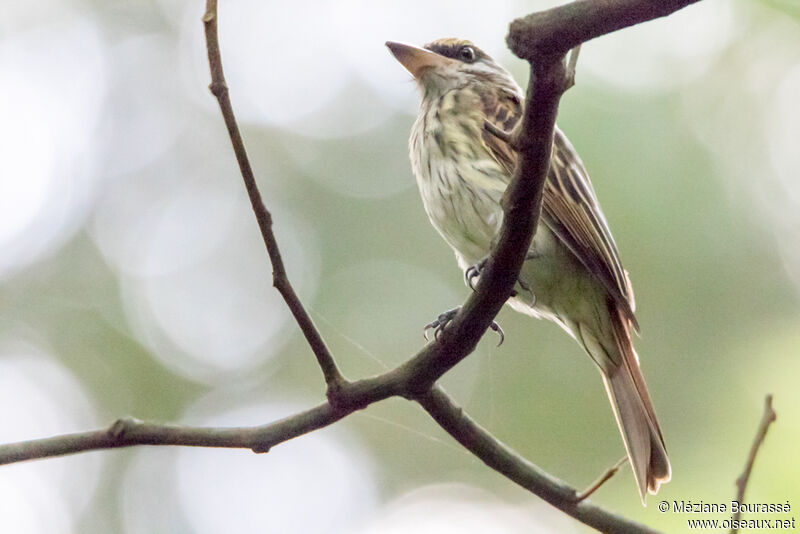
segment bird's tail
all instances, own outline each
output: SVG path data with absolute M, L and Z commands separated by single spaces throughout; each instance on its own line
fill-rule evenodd
M 616 419 L 643 503 L 647 492 L 656 494 L 660 485 L 669 481 L 671 477 L 671 467 L 661 432 L 630 336 L 630 327 L 626 318 L 611 304 L 610 309 L 615 341 L 621 357 L 621 363 L 610 371 L 606 370 L 602 373 L 609 398 L 614 409 Z

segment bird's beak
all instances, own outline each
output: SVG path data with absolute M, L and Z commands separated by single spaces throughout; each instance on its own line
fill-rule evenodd
M 420 79 L 420 77 L 426 69 L 433 68 L 437 69 L 457 64 L 455 60 L 448 58 L 425 49 L 397 42 L 387 41 L 386 45 L 395 57 L 411 74 L 416 79 Z

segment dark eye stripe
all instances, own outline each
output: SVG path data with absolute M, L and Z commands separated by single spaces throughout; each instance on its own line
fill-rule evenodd
M 478 60 L 487 57 L 481 50 L 470 44 L 449 43 L 445 44 L 434 42 L 425 46 L 425 48 L 440 55 L 468 63 L 473 63 Z M 465 57 L 464 53 L 469 54 L 469 57 Z M 470 52 L 463 52 L 468 49 Z

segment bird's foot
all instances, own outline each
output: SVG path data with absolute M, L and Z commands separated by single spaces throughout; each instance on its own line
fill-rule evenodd
M 472 265 L 467 268 L 464 273 L 465 281 L 469 288 L 473 290 L 475 289 L 475 284 L 474 280 L 479 277 L 488 260 L 488 255 L 487 257 Z
M 488 256 L 475 264 L 470 266 L 465 270 L 464 275 L 465 281 L 469 288 L 475 291 L 475 279 L 479 278 L 488 260 Z M 517 283 L 524 292 L 530 294 L 529 303 L 530 305 L 534 305 L 536 300 L 534 294 L 529 285 L 518 278 Z M 513 289 L 511 295 L 513 297 L 519 296 L 519 292 L 515 289 Z
M 425 326 L 423 331 L 424 339 L 429 340 L 427 331 L 433 329 L 434 333 L 434 339 L 438 339 L 444 329 L 452 320 L 456 316 L 460 309 L 460 306 L 442 313 L 437 317 L 438 318 Z M 504 341 L 504 332 L 497 322 L 492 321 L 490 328 L 498 334 L 500 338 L 497 346 L 499 347 Z
M 458 307 L 444 312 L 439 315 L 437 319 L 425 325 L 423 330 L 423 334 L 426 341 L 429 340 L 428 335 L 428 330 L 434 329 L 434 338 L 438 339 L 441 333 L 449 322 L 455 317 L 460 309 L 460 307 Z

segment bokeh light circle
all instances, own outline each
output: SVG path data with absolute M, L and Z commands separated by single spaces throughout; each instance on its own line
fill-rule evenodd
M 655 20 L 607 35 L 587 43 L 582 47 L 578 68 L 578 77 L 586 74 L 618 88 L 640 92 L 667 91 L 691 81 L 703 74 L 736 36 L 736 24 L 731 4 L 723 2 L 701 2 L 678 11 L 666 18 Z
M 546 534 L 557 532 L 565 534 L 576 532 L 573 521 L 554 509 L 544 506 L 521 506 L 508 503 L 476 487 L 462 484 L 436 484 L 415 489 L 401 496 L 384 507 L 377 516 L 360 534 L 404 534 L 410 532 L 418 534 Z
M 377 490 L 372 480 L 372 469 L 367 452 L 354 441 L 339 433 L 317 432 L 275 447 L 267 455 L 255 455 L 249 451 L 227 451 L 200 449 L 184 449 L 180 451 L 177 467 L 178 493 L 181 505 L 195 534 L 216 534 L 222 532 L 274 532 L 284 534 L 315 532 L 321 534 L 353 531 L 358 524 L 371 514 L 377 498 Z M 261 424 L 287 416 L 303 409 L 297 405 L 281 403 L 277 404 L 257 404 L 245 408 L 215 414 L 202 420 L 205 425 L 244 426 Z
M 92 195 L 94 181 L 92 152 L 93 134 L 105 88 L 103 49 L 94 21 L 72 14 L 62 14 L 65 18 L 57 23 L 46 23 L 4 36 L 0 53 L 0 70 L 5 81 L 0 85 L 0 115 L 4 123 L 0 131 L 0 244 L 4 253 L 0 257 L 0 277 L 10 274 L 54 250 L 78 228 Z
M 504 61 L 510 57 L 504 42 L 509 20 L 525 13 L 525 8 L 513 3 L 487 3 L 476 0 L 431 2 L 424 0 L 408 0 L 403 2 L 385 3 L 366 0 L 344 0 L 337 3 L 336 15 L 331 22 L 335 28 L 334 35 L 348 65 L 392 107 L 414 113 L 418 107 L 418 96 L 413 79 L 391 55 L 384 44 L 387 40 L 406 42 L 419 46 L 439 38 L 458 37 L 471 40 L 497 60 Z
M 0 427 L 0 443 L 7 443 L 86 430 L 97 426 L 96 417 L 90 401 L 78 380 L 48 352 L 37 346 L 17 338 L 0 339 L 0 419 L 3 423 Z M 98 480 L 100 468 L 100 457 L 81 455 L 62 462 L 53 460 L 4 466 L 0 482 L 0 531 L 49 534 L 74 532 L 76 520 L 92 499 Z
M 240 376 L 263 364 L 276 354 L 292 337 L 285 332 L 291 316 L 279 293 L 272 287 L 271 268 L 254 220 L 245 203 L 238 208 L 224 241 L 206 257 L 198 262 L 162 275 L 123 279 L 123 294 L 127 316 L 137 337 L 166 365 L 175 372 L 194 380 L 212 382 L 232 380 L 232 375 Z M 282 222 L 280 226 L 280 243 L 285 263 L 294 275 L 292 279 L 297 291 L 304 296 L 314 295 L 320 265 L 319 254 L 313 233 L 307 226 L 284 215 L 276 215 Z

